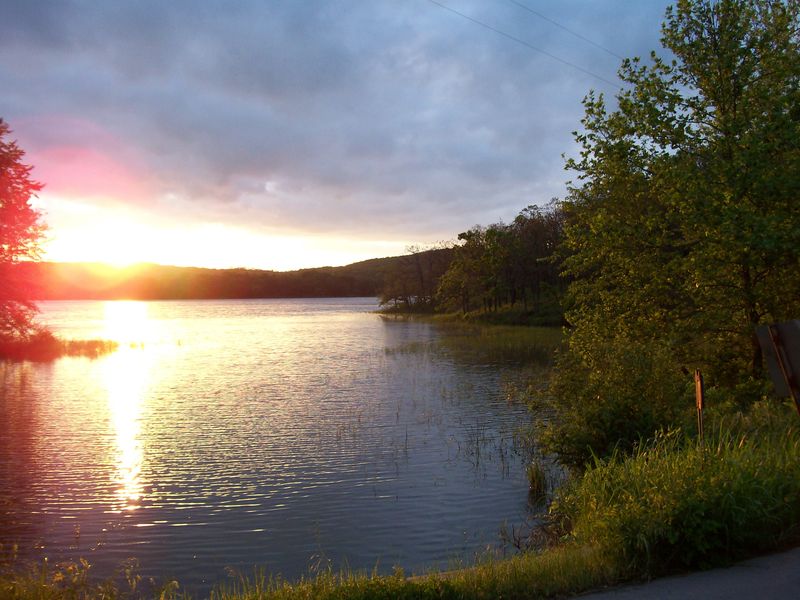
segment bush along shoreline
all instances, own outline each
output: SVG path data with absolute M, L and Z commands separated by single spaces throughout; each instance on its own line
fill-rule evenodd
M 49 362 L 64 356 L 95 358 L 115 351 L 119 347 L 117 342 L 105 340 L 64 340 L 56 336 L 48 330 L 42 329 L 24 337 L 16 337 L 9 339 L 0 339 L 0 360 L 16 362 L 26 361 L 37 362 Z

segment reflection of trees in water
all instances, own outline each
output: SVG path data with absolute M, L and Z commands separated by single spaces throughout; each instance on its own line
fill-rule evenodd
M 382 447 L 393 449 L 401 463 L 406 463 L 418 453 L 440 454 L 447 464 L 460 463 L 469 465 L 477 479 L 484 479 L 491 474 L 504 478 L 519 478 L 531 456 L 530 442 L 524 434 L 530 417 L 524 403 L 509 402 L 506 387 L 523 387 L 533 372 L 540 373 L 551 358 L 559 332 L 523 327 L 485 327 L 468 324 L 448 324 L 441 326 L 426 322 L 384 316 L 385 358 L 395 362 L 390 402 L 394 405 L 392 423 L 386 428 L 390 437 Z
M 10 363 L 0 362 L 0 545 L 0 560 L 7 560 L 12 556 L 14 543 L 28 541 L 18 549 L 22 555 L 39 544 L 44 532 L 44 517 L 33 504 L 37 485 L 42 478 L 41 457 L 37 435 L 41 422 L 41 391 L 32 383 L 49 369 L 46 365 L 33 366 L 27 363 Z
M 382 315 L 386 342 L 386 353 L 391 354 L 426 354 L 434 357 L 448 359 L 466 368 L 485 367 L 496 368 L 547 367 L 552 363 L 554 352 L 561 342 L 560 328 L 494 325 L 454 322 L 436 324 Z

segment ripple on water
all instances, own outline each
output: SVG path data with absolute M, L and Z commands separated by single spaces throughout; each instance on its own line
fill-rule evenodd
M 0 365 L 0 543 L 17 542 L 28 556 L 88 557 L 98 572 L 109 572 L 127 557 L 138 557 L 144 575 L 176 577 L 191 588 L 225 578 L 224 566 L 247 570 L 256 563 L 292 578 L 304 573 L 313 560 L 331 560 L 335 565 L 386 571 L 399 564 L 408 570 L 445 566 L 453 558 L 469 558 L 497 539 L 501 523 L 521 520 L 527 511 L 523 458 L 513 451 L 513 429 L 527 418 L 524 407 L 508 406 L 500 396 L 501 368 L 455 362 L 435 349 L 437 332 L 428 324 L 385 321 L 368 312 L 375 306 L 363 300 L 120 303 L 84 302 L 45 303 L 43 317 L 66 337 L 96 338 L 114 334 L 127 343 L 118 353 L 97 360 L 63 359 L 49 365 Z

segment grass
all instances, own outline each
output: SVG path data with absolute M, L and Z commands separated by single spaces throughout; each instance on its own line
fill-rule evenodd
M 530 463 L 526 469 L 526 473 L 529 484 L 529 493 L 535 498 L 543 498 L 547 495 L 549 488 L 547 472 L 541 461 L 535 460 Z
M 662 575 L 669 572 L 717 566 L 779 547 L 797 539 L 800 528 L 800 432 L 797 416 L 789 407 L 763 401 L 754 405 L 748 413 L 737 413 L 719 419 L 707 433 L 704 445 L 675 431 L 658 436 L 654 441 L 643 445 L 629 458 L 614 456 L 596 464 L 562 490 L 557 501 L 557 510 L 571 526 L 571 536 L 576 543 L 618 549 L 625 569 L 634 577 Z
M 241 600 L 248 599 L 281 600 L 316 599 L 324 600 L 387 599 L 546 598 L 612 584 L 619 580 L 619 575 L 604 553 L 595 548 L 566 544 L 543 553 L 528 553 L 501 560 L 488 560 L 472 568 L 440 574 L 432 574 L 409 578 L 399 569 L 391 575 L 324 572 L 293 583 L 257 572 L 252 576 L 242 576 L 213 590 L 210 597 L 216 600 Z M 90 576 L 90 566 L 83 561 L 50 566 L 45 564 L 25 571 L 0 575 L 0 597 L 10 600 L 34 598 L 38 600 L 73 599 L 157 598 L 166 599 L 187 597 L 176 582 L 145 585 L 129 572 L 122 583 L 109 580 L 94 583 Z
M 47 330 L 42 330 L 24 339 L 0 339 L 0 359 L 15 361 L 21 361 L 48 362 L 64 356 L 96 358 L 102 355 L 110 353 L 116 350 L 118 346 L 116 342 L 101 340 L 63 340 L 57 337 Z
M 380 309 L 377 313 L 403 318 L 420 318 L 437 322 L 458 323 L 469 323 L 487 325 L 560 327 L 564 324 L 563 312 L 558 302 L 550 300 L 541 304 L 535 309 L 526 309 L 519 303 L 512 307 L 507 305 L 494 310 L 479 309 L 468 312 L 438 312 L 428 305 L 422 310 L 411 310 L 387 306 Z
M 452 322 L 440 327 L 440 339 L 438 343 L 446 350 L 456 357 L 467 356 L 488 362 L 509 363 L 528 363 L 549 365 L 552 361 L 553 353 L 560 345 L 562 338 L 561 329 L 553 327 L 525 327 L 502 325 L 478 325 Z
M 617 575 L 602 555 L 596 549 L 568 544 L 543 553 L 529 553 L 502 560 L 488 560 L 476 567 L 452 572 L 409 578 L 400 570 L 389 576 L 327 573 L 295 583 L 267 579 L 263 577 L 243 578 L 228 587 L 216 590 L 212 597 L 221 600 L 260 599 L 281 600 L 314 599 L 332 600 L 369 599 L 427 599 L 506 598 L 510 599 L 546 598 L 617 582 Z

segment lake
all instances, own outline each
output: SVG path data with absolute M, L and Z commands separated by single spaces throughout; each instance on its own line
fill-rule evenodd
M 204 592 L 234 572 L 252 573 L 255 564 L 291 580 L 316 568 L 423 571 L 473 561 L 476 555 L 498 545 L 503 523 L 518 524 L 528 516 L 526 457 L 514 433 L 530 419 L 526 406 L 506 402 L 503 384 L 521 376 L 521 365 L 449 348 L 439 328 L 429 323 L 389 319 L 376 314 L 375 298 L 347 299 L 129 302 L 42 302 L 40 319 L 65 338 L 118 340 L 121 349 L 100 359 L 64 358 L 48 364 L 0 363 L 0 539 L 6 558 L 15 543 L 21 558 L 60 560 L 87 557 L 95 574 L 107 577 L 128 558 L 136 557 L 143 577 L 177 578 L 185 589 Z

